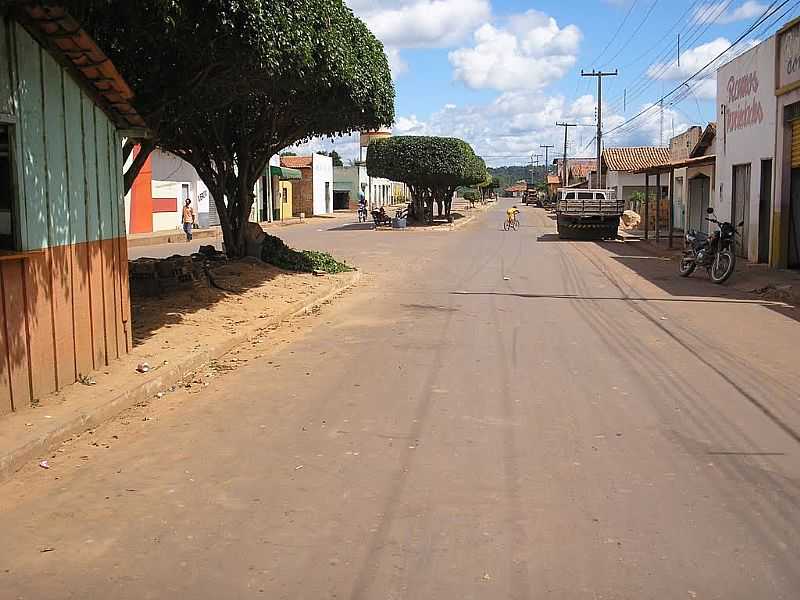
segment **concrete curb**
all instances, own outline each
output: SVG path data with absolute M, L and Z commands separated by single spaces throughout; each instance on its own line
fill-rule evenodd
M 153 370 L 144 381 L 105 400 L 99 401 L 92 406 L 74 406 L 64 405 L 41 410 L 49 412 L 64 412 L 69 413 L 47 423 L 47 429 L 36 431 L 35 437 L 0 455 L 0 483 L 9 479 L 23 466 L 48 453 L 64 441 L 74 435 L 99 426 L 140 402 L 151 399 L 159 392 L 175 384 L 210 362 L 221 358 L 236 348 L 249 341 L 266 329 L 278 325 L 287 320 L 307 313 L 316 307 L 328 302 L 360 281 L 361 273 L 355 270 L 347 280 L 297 306 L 290 306 L 279 315 L 259 321 L 258 326 L 190 356 L 178 363 Z M 24 411 L 8 418 L 21 422 L 30 418 L 30 411 Z
M 137 237 L 128 236 L 127 240 L 127 244 L 129 248 L 186 242 L 185 234 L 181 231 L 177 230 L 173 232 L 166 232 L 162 234 L 144 235 Z M 215 229 L 194 230 L 193 235 L 193 239 L 202 239 L 217 238 L 222 236 L 221 230 Z

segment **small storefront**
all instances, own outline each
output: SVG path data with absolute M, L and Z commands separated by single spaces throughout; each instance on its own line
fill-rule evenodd
M 721 221 L 729 221 L 738 226 L 737 255 L 752 262 L 768 262 L 771 236 L 771 215 L 774 168 L 776 119 L 775 78 L 776 39 L 772 37 L 719 68 L 717 72 L 717 120 L 715 188 L 711 203 Z M 702 213 L 692 218 L 702 218 Z
M 778 267 L 800 268 L 800 19 L 795 19 L 782 28 L 777 34 L 777 49 L 775 93 L 777 100 L 777 115 L 778 121 L 776 145 L 776 163 L 778 172 L 775 183 L 775 203 L 773 209 L 773 228 L 774 242 L 772 248 L 771 262 Z

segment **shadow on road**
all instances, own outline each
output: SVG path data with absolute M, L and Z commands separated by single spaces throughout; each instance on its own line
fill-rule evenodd
M 726 304 L 752 304 L 770 307 L 787 308 L 792 308 L 786 303 L 755 299 L 737 299 L 694 297 L 665 297 L 657 298 L 610 296 L 583 296 L 575 294 L 539 294 L 504 292 L 477 292 L 455 291 L 451 295 L 468 296 L 492 296 L 515 297 L 523 299 L 542 299 L 592 301 L 604 301 L 650 303 L 694 303 L 711 304 L 715 303 Z
M 367 231 L 375 229 L 374 223 L 370 222 L 364 223 L 351 223 L 347 224 L 337 227 L 326 230 L 328 231 Z

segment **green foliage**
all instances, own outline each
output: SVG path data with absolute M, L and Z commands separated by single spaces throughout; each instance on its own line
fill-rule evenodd
M 502 187 L 500 180 L 488 173 L 486 177 L 482 182 L 478 184 L 478 187 L 482 192 L 487 193 L 498 188 Z
M 468 201 L 473 202 L 477 201 L 479 199 L 479 195 L 474 191 L 468 191 L 463 194 L 464 199 Z
M 466 142 L 455 138 L 416 136 L 403 136 L 374 140 L 369 146 L 367 156 L 367 170 L 372 177 L 383 177 L 413 185 L 435 186 L 444 185 L 453 187 L 474 185 L 481 182 L 485 177 L 486 173 L 485 165 Z
M 266 234 L 262 249 L 261 257 L 264 262 L 285 270 L 310 273 L 316 271 L 320 271 L 333 274 L 337 273 L 353 271 L 354 269 L 343 262 L 339 262 L 328 253 L 307 250 L 303 251 L 297 251 L 287 246 L 280 238 Z
M 245 250 L 243 231 L 253 204 L 253 186 L 266 168 L 269 157 L 283 149 L 316 136 L 332 136 L 390 125 L 394 119 L 394 91 L 387 59 L 381 43 L 341 0 L 69 0 L 63 2 L 104 49 L 136 93 L 134 103 L 156 135 L 157 145 L 192 163 L 211 192 L 220 216 L 226 248 L 232 256 L 242 256 Z
M 415 215 L 429 214 L 432 220 L 434 202 L 439 206 L 440 213 L 443 206 L 445 215 L 449 219 L 453 193 L 459 186 L 474 186 L 485 180 L 487 173 L 484 161 L 477 156 L 469 144 L 459 139 L 451 138 L 420 136 L 400 136 L 371 141 L 367 155 L 367 170 L 371 177 L 382 177 L 406 183 L 411 191 Z
M 490 175 L 499 183 L 498 187 L 503 188 L 509 187 L 518 181 L 530 179 L 530 166 L 515 166 L 491 167 L 488 170 Z

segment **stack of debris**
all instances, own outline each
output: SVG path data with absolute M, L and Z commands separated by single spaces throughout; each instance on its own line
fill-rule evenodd
M 227 263 L 227 258 L 213 246 L 202 246 L 199 252 L 190 256 L 183 256 L 177 255 L 164 259 L 143 258 L 129 262 L 129 278 L 132 297 L 154 297 L 175 291 L 190 289 L 199 284 L 207 284 L 208 268 Z

